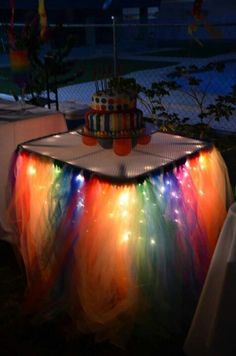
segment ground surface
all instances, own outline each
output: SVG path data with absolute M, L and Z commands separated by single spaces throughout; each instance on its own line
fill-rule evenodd
M 88 82 L 104 78 L 104 76 L 111 77 L 113 70 L 113 66 L 112 57 L 99 57 L 97 58 L 92 58 L 84 60 L 73 60 L 71 63 L 71 68 L 67 73 L 66 71 L 66 76 L 60 76 L 58 79 L 59 81 L 74 75 L 78 72 L 78 75 L 66 84 L 75 84 Z M 160 61 L 153 59 L 153 61 L 138 60 L 132 59 L 133 60 L 124 59 L 119 61 L 119 65 L 117 69 L 120 75 L 124 75 L 133 71 L 137 71 L 149 69 L 162 68 L 172 64 L 173 66 L 173 62 L 169 62 L 164 60 Z M 12 80 L 12 75 L 11 70 L 9 66 L 0 67 L 0 93 L 11 94 L 19 94 L 21 90 L 17 86 Z M 178 64 L 175 61 L 174 64 Z
M 176 356 L 183 355 L 181 348 L 184 340 L 184 335 L 178 338 L 165 340 L 158 343 L 152 341 L 152 345 L 148 344 L 144 335 L 143 340 L 137 339 L 131 339 L 125 350 L 105 342 L 96 344 L 91 336 L 80 336 L 75 334 L 67 320 L 57 320 L 53 322 L 46 322 L 42 325 L 34 325 L 31 320 L 27 319 L 22 312 L 22 305 L 25 287 L 25 277 L 24 272 L 18 265 L 14 254 L 9 244 L 0 240 L 0 332 L 1 356 L 13 356 L 17 355 L 32 356 L 62 355 L 99 356 L 130 356 L 134 355 L 141 356 L 167 355 L 172 354 Z

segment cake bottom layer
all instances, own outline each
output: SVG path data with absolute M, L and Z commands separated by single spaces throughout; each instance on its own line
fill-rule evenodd
M 136 109 L 131 111 L 117 112 L 110 113 L 94 111 L 89 111 L 86 115 L 86 121 L 85 126 L 88 130 L 88 131 L 96 133 L 96 132 L 117 133 L 123 131 L 140 129 L 144 126 L 143 119 L 143 115 L 142 110 Z

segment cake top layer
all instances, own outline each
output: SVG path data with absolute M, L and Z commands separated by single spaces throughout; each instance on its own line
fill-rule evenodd
M 134 92 L 130 91 L 120 91 L 112 89 L 107 89 L 105 90 L 96 92 L 92 97 L 91 108 L 97 111 L 108 111 L 110 112 L 115 111 L 119 111 L 135 109 L 136 107 L 136 95 Z

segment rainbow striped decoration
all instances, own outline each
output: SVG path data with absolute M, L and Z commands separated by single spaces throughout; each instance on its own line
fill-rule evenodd
M 39 0 L 38 3 L 38 12 L 40 24 L 40 35 L 41 39 L 45 39 L 45 36 L 47 28 L 47 16 L 45 6 L 44 0 Z
M 181 322 L 187 294 L 196 299 L 202 286 L 221 227 L 225 218 L 230 191 L 225 164 L 215 147 L 188 158 L 185 163 L 161 173 L 153 173 L 141 181 L 119 184 L 109 182 L 93 175 L 84 174 L 78 168 L 31 153 L 23 149 L 18 152 L 12 167 L 12 194 L 10 208 L 11 217 L 16 229 L 16 244 L 23 258 L 28 282 L 26 306 L 28 312 L 38 313 L 39 317 L 51 318 L 63 311 L 69 314 L 80 331 L 93 333 L 97 336 L 117 342 L 135 325 L 143 325 L 145 329 L 152 319 L 156 328 L 164 328 L 166 333 Z
M 96 133 L 103 132 L 104 134 L 119 133 L 125 130 L 136 130 L 144 127 L 143 114 L 141 110 L 137 109 L 136 110 L 120 112 L 100 112 L 92 110 L 86 113 L 86 128 L 92 133 Z
M 14 81 L 19 87 L 24 88 L 26 87 L 29 82 L 30 77 L 29 79 L 30 64 L 28 52 L 27 50 L 10 50 L 9 54 L 11 67 L 12 72 Z

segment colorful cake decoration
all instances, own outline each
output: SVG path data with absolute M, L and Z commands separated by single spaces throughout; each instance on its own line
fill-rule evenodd
M 103 148 L 108 149 L 112 148 L 115 153 L 119 155 L 126 155 L 138 144 L 146 144 L 150 142 L 151 136 L 147 132 L 142 111 L 137 108 L 137 100 L 138 86 L 134 79 L 128 79 L 119 77 L 108 80 L 107 79 L 95 80 L 95 87 L 96 91 L 92 96 L 90 110 L 86 114 L 84 127 L 79 131 L 83 136 L 83 143 L 87 145 L 96 145 L 97 141 Z M 93 75 L 96 79 L 96 70 Z

